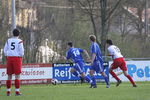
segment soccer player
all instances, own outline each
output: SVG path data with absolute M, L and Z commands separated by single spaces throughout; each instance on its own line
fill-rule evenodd
M 17 96 L 21 95 L 20 90 L 20 77 L 22 65 L 22 58 L 24 54 L 24 52 L 23 41 L 20 39 L 19 38 L 20 31 L 18 29 L 14 29 L 13 32 L 13 37 L 9 38 L 5 44 L 4 49 L 4 53 L 6 57 L 7 61 L 7 72 L 8 78 L 6 82 L 7 92 L 7 96 L 10 96 L 11 94 L 11 89 L 12 79 L 12 75 L 15 74 L 15 95 Z
M 104 71 L 104 69 L 102 55 L 100 48 L 96 41 L 96 36 L 95 35 L 91 35 L 89 36 L 91 43 L 91 49 L 90 47 L 91 51 L 90 49 L 91 53 L 91 57 L 92 55 L 91 60 L 91 65 L 90 72 L 91 78 L 93 82 L 93 85 L 92 83 L 90 88 L 97 88 L 96 81 L 94 74 L 96 71 L 96 73 L 100 73 L 104 78 L 106 83 L 106 88 L 109 88 L 110 87 L 109 82 L 109 81 L 108 77 Z
M 137 86 L 130 75 L 128 75 L 127 70 L 126 62 L 125 61 L 123 55 L 122 55 L 120 50 L 117 46 L 113 45 L 113 44 L 112 40 L 108 40 L 110 39 L 106 40 L 106 42 L 108 46 L 109 57 L 110 56 L 112 56 L 113 60 L 113 63 L 112 63 L 109 71 L 112 76 L 117 80 L 117 82 L 116 86 L 119 86 L 122 82 L 119 78 L 113 71 L 115 69 L 119 67 L 123 72 L 125 76 L 129 79 L 133 86 L 133 87 L 137 87 Z
M 90 79 L 91 78 L 85 75 L 85 71 L 84 66 L 85 68 L 85 63 L 83 57 L 82 58 L 82 53 L 85 53 L 88 58 L 89 59 L 90 59 L 88 54 L 87 51 L 79 48 L 74 48 L 73 43 L 72 42 L 68 42 L 67 46 L 68 50 L 66 53 L 66 55 L 65 59 L 68 60 L 70 59 L 74 61 L 73 62 L 75 63 L 75 65 L 72 69 L 71 67 L 71 73 L 76 76 L 79 77 L 81 76 L 83 78 L 89 83 L 92 83 L 92 80 Z

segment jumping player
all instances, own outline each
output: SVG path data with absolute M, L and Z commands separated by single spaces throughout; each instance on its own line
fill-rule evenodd
M 85 63 L 83 57 L 82 58 L 82 53 L 85 53 L 88 58 L 89 59 L 90 59 L 88 54 L 87 51 L 79 48 L 74 48 L 73 43 L 72 42 L 68 42 L 67 46 L 68 50 L 66 53 L 66 55 L 65 59 L 68 60 L 70 59 L 74 61 L 73 62 L 75 63 L 75 65 L 72 69 L 71 67 L 71 73 L 76 76 L 79 77 L 81 76 L 83 78 L 89 83 L 92 83 L 92 80 L 90 79 L 91 78 L 85 75 L 85 71 L 84 66 L 85 68 Z
M 113 71 L 115 69 L 119 67 L 123 72 L 125 76 L 129 79 L 133 86 L 133 87 L 137 87 L 137 86 L 130 75 L 127 74 L 127 68 L 126 63 L 123 56 L 122 55 L 119 48 L 117 46 L 113 45 L 113 44 L 112 40 L 106 40 L 106 42 L 108 46 L 109 57 L 110 56 L 112 56 L 113 60 L 113 62 L 111 66 L 109 71 L 112 76 L 117 80 L 117 82 L 116 86 L 119 86 L 122 82 L 119 78 Z
M 7 61 L 7 70 L 8 78 L 6 82 L 7 92 L 7 96 L 10 96 L 11 94 L 11 89 L 12 79 L 12 75 L 15 74 L 15 95 L 17 96 L 21 95 L 20 90 L 20 76 L 22 64 L 22 58 L 24 54 L 24 52 L 23 41 L 20 39 L 19 38 L 20 31 L 18 29 L 14 29 L 13 32 L 13 37 L 8 39 L 6 43 L 5 44 L 4 49 L 4 53 L 6 57 Z
M 106 88 L 109 88 L 110 87 L 109 82 L 109 81 L 108 77 L 104 71 L 104 69 L 102 55 L 99 45 L 96 43 L 96 36 L 95 35 L 91 35 L 89 36 L 91 43 L 91 49 L 90 47 L 91 51 L 90 49 L 91 53 L 91 57 L 92 55 L 91 60 L 91 65 L 90 72 L 91 78 L 93 82 L 93 83 L 90 88 L 97 88 L 96 81 L 94 74 L 96 71 L 96 73 L 100 73 L 104 78 L 106 83 Z

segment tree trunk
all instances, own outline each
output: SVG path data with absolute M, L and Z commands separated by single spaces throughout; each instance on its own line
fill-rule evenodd
M 100 0 L 101 12 L 101 49 L 104 55 L 105 53 L 105 42 L 107 38 L 107 31 L 106 28 L 107 30 L 107 25 L 106 14 L 107 10 L 106 12 L 107 6 L 107 0 Z

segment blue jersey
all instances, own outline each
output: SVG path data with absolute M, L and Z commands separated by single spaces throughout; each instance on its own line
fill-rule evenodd
M 102 55 L 101 50 L 99 46 L 96 42 L 92 42 L 91 47 L 91 54 L 95 53 L 96 55 L 96 57 L 94 61 L 99 61 L 97 60 L 104 61 L 102 59 Z
M 71 48 L 67 51 L 66 56 L 67 59 L 72 59 L 75 63 L 80 61 L 84 61 L 81 53 L 83 52 L 83 49 L 77 48 Z
M 94 54 L 92 53 L 96 54 L 96 58 L 94 60 L 93 66 L 92 64 L 90 70 L 93 70 L 97 72 L 98 73 L 104 72 L 104 68 L 103 63 L 102 54 L 99 46 L 96 42 L 92 42 L 91 47 L 91 54 Z

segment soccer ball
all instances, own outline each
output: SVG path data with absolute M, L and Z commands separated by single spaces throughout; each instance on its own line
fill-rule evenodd
M 58 80 L 56 79 L 52 79 L 51 82 L 54 86 L 55 85 L 58 83 Z

